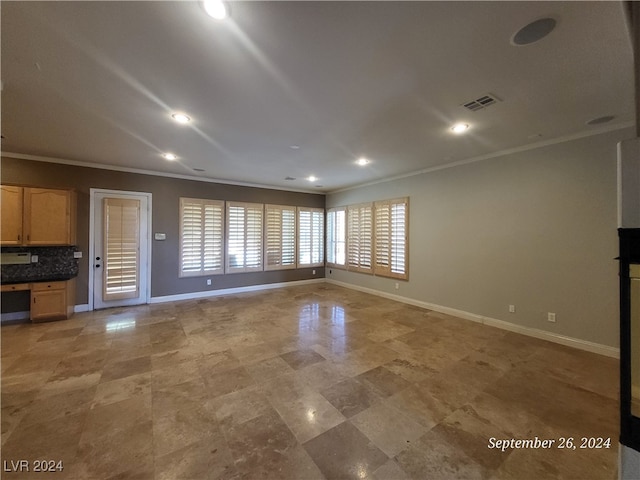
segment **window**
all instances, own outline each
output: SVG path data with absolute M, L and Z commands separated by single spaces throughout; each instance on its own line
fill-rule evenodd
M 180 277 L 219 274 L 223 274 L 223 213 L 224 201 L 186 198 L 180 198 Z
M 103 202 L 104 214 L 104 261 L 103 300 L 134 298 L 138 296 L 139 259 L 140 215 L 140 200 L 119 198 L 104 198 Z
M 373 231 L 372 204 L 349 205 L 347 212 L 347 269 L 367 273 L 372 273 L 372 241 Z
M 296 268 L 295 247 L 295 237 L 296 207 L 289 206 L 267 205 L 265 207 L 265 270 L 272 270 L 292 268 Z
M 334 266 L 344 266 L 346 259 L 346 211 L 344 207 L 331 209 L 327 212 L 327 263 Z
M 298 207 L 298 266 L 322 266 L 324 262 L 324 209 L 319 209 Z
M 375 202 L 375 256 L 374 273 L 378 275 L 404 279 L 408 277 L 406 268 L 407 246 L 408 198 Z
M 228 273 L 252 271 L 263 270 L 262 263 L 263 244 L 262 240 L 263 208 L 262 204 L 232 202 L 227 202 L 227 255 L 226 264 Z

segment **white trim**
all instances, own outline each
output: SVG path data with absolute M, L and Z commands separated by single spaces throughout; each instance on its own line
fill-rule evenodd
M 28 311 L 23 311 L 19 312 L 15 312 L 3 313 L 0 316 L 0 321 L 3 322 L 7 322 L 12 321 L 29 319 L 30 317 L 30 312 Z
M 623 123 L 603 127 L 596 130 L 577 133 L 578 134 L 567 135 L 522 146 L 490 153 L 453 162 L 430 167 L 416 171 L 359 184 L 326 192 L 326 195 L 340 193 L 352 190 L 415 176 L 464 165 L 508 155 L 522 152 L 579 139 L 624 129 L 635 126 L 635 122 L 623 122 Z
M 152 236 L 152 193 L 146 192 L 139 192 L 97 188 L 90 188 L 90 203 L 89 207 L 90 211 L 89 228 L 89 253 L 88 262 L 94 262 L 95 257 L 94 244 L 95 237 L 94 228 L 95 217 L 94 213 L 95 207 L 95 194 L 144 196 L 147 200 L 147 259 L 146 266 L 140 270 L 146 273 L 147 279 L 147 286 L 145 294 L 145 303 L 149 303 L 151 296 L 151 280 Z M 94 311 L 94 268 L 91 266 L 93 263 L 88 263 L 88 311 Z
M 203 178 L 198 176 L 173 173 L 166 173 L 143 169 L 82 161 L 63 159 L 59 158 L 2 151 L 0 155 L 4 157 L 50 163 L 70 165 L 89 168 L 115 171 L 171 178 L 198 181 L 202 182 L 242 186 L 291 192 L 318 194 L 325 195 L 322 191 L 306 189 L 295 189 L 254 183 L 211 178 Z
M 508 322 L 448 307 L 442 306 L 376 290 L 330 279 L 325 279 L 326 282 L 332 284 L 382 297 L 442 313 L 509 331 L 579 349 L 619 359 L 620 355 L 620 349 L 584 340 L 553 333 L 538 329 L 518 325 Z
M 326 283 L 324 278 L 313 279 L 294 281 L 255 285 L 197 292 L 156 297 L 152 297 L 149 302 L 152 304 L 195 299 L 229 295 L 233 294 L 276 289 L 292 286 L 298 286 L 319 283 Z
M 74 306 L 74 313 L 79 313 L 86 312 L 90 311 L 89 304 L 80 304 Z

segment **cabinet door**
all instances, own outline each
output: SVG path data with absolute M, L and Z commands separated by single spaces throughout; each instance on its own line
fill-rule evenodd
M 22 242 L 23 202 L 23 187 L 7 186 L 3 185 L 1 188 L 1 236 L 0 244 L 4 245 L 20 245 Z
M 67 315 L 66 289 L 64 287 L 40 291 L 32 290 L 31 295 L 31 305 L 30 314 L 32 322 L 51 320 L 66 319 Z
M 71 191 L 36 188 L 24 188 L 24 212 L 23 233 L 25 237 L 24 243 L 28 245 L 71 245 Z

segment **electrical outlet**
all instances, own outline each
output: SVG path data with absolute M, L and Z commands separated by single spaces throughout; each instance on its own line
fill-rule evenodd
M 510 313 L 515 313 L 516 310 L 515 305 L 509 305 L 508 309 Z
M 211 286 L 212 285 L 212 281 L 211 279 L 207 279 L 206 282 L 208 286 Z
M 548 314 L 547 321 L 555 323 L 556 321 L 556 313 L 548 312 Z
M 312 274 L 315 275 L 316 275 L 316 270 L 314 270 L 316 269 L 312 270 Z
M 395 289 L 398 290 L 399 288 L 399 284 L 397 281 L 395 284 Z

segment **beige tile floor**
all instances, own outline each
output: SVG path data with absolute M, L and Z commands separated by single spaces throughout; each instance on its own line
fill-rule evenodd
M 613 479 L 617 477 L 618 399 L 618 361 L 331 285 L 317 284 L 256 293 L 87 313 L 59 322 L 2 326 L 2 478 L 111 479 L 294 479 L 558 479 Z M 578 449 L 489 449 L 490 438 L 503 439 L 573 439 Z M 35 460 L 63 461 L 63 471 L 50 474 L 34 473 Z M 581 437 L 611 438 L 611 449 L 579 449 Z M 18 460 L 29 460 L 30 473 L 8 472 Z

